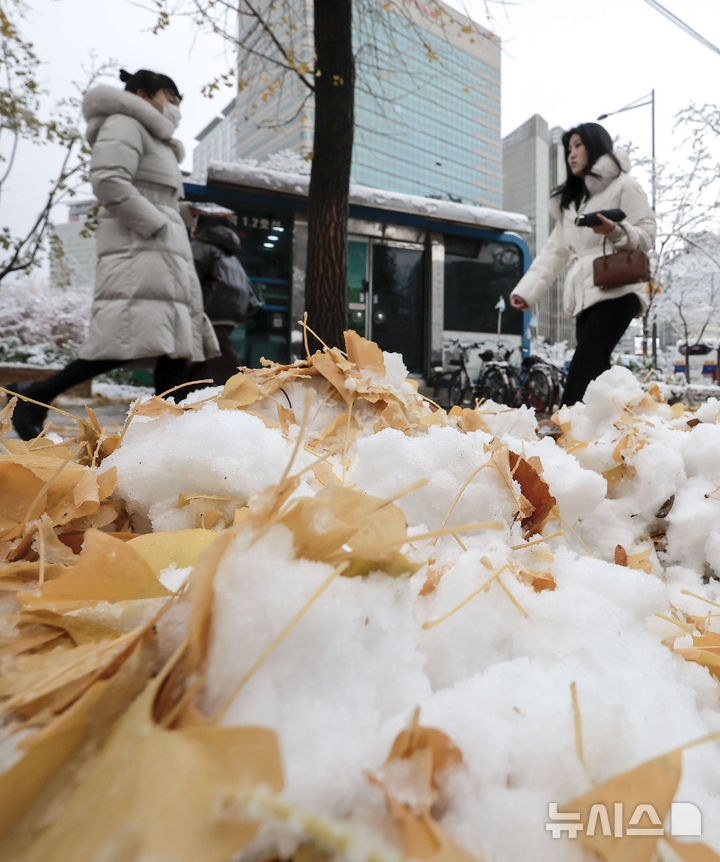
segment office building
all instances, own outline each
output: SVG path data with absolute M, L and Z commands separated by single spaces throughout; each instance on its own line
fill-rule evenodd
M 532 233 L 528 241 L 533 259 L 541 249 L 554 227 L 554 221 L 549 214 L 548 203 L 551 191 L 566 178 L 563 147 L 561 141 L 562 129 L 558 127 L 550 129 L 544 118 L 535 114 L 503 139 L 503 209 L 526 213 L 532 226 Z M 562 277 L 554 283 L 536 309 L 537 317 L 534 328 L 537 335 L 552 343 L 564 341 L 571 347 L 575 345 L 574 321 L 564 314 L 562 306 Z
M 396 2 L 387 9 L 384 4 L 357 0 L 353 35 L 357 59 L 355 98 L 355 133 L 352 180 L 359 184 L 400 192 L 503 208 L 500 120 L 500 39 L 450 7 L 418 9 L 414 4 Z M 247 85 L 198 136 L 193 156 L 193 176 L 202 178 L 210 161 L 264 160 L 269 155 L 286 149 L 308 158 L 313 148 L 313 105 L 307 88 L 296 75 L 287 75 L 274 87 L 267 68 L 258 67 Z M 298 62 L 312 64 L 312 3 L 308 0 L 293 0 L 294 52 Z

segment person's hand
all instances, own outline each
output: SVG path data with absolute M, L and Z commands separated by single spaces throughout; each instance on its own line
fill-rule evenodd
M 618 223 L 608 219 L 598 212 L 598 218 L 602 224 L 593 227 L 592 229 L 595 233 L 607 236 L 615 231 Z
M 523 298 L 518 295 L 510 295 L 510 303 L 513 308 L 520 310 L 527 310 L 529 307 L 527 303 Z

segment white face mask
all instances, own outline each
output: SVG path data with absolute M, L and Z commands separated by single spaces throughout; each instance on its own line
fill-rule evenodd
M 181 112 L 179 107 L 171 103 L 167 102 L 163 106 L 163 115 L 172 123 L 174 130 L 179 125 L 181 118 Z

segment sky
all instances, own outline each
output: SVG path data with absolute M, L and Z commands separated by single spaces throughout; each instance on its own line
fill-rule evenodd
M 516 0 L 512 3 L 487 3 L 492 17 L 489 27 L 502 38 L 502 134 L 510 133 L 534 113 L 539 113 L 552 125 L 568 127 L 620 109 L 655 90 L 656 158 L 662 161 L 672 161 L 673 147 L 679 142 L 673 134 L 673 116 L 691 102 L 703 104 L 719 102 L 720 54 L 705 47 L 642 0 L 607 0 L 597 3 L 574 0 Z M 664 0 L 663 5 L 720 49 L 720 2 L 716 0 Z M 631 140 L 643 154 L 651 155 L 652 113 L 649 106 L 612 116 L 602 122 L 612 135 Z M 468 7 L 480 21 L 486 2 L 473 0 Z
M 502 134 L 507 134 L 537 112 L 551 124 L 567 127 L 616 110 L 655 90 L 656 158 L 670 162 L 679 136 L 673 134 L 673 116 L 692 100 L 699 104 L 719 102 L 720 56 L 672 24 L 644 0 L 605 0 L 601 3 L 561 0 L 464 0 L 465 9 L 502 39 Z M 172 25 L 170 29 L 153 36 L 154 13 L 143 4 L 122 0 L 29 0 L 32 9 L 22 28 L 45 63 L 41 76 L 52 97 L 60 98 L 72 92 L 72 82 L 84 80 L 91 52 L 100 60 L 111 60 L 132 71 L 147 66 L 172 76 L 184 94 L 183 117 L 178 133 L 188 152 L 182 168 L 190 170 L 194 138 L 232 98 L 230 89 L 210 101 L 201 94 L 202 85 L 229 67 L 232 59 L 221 38 L 201 33 L 188 19 Z M 1 221 L 20 228 L 34 217 L 57 162 L 50 149 L 25 148 L 0 201 Z M 664 0 L 664 5 L 720 48 L 720 0 Z M 610 117 L 604 122 L 611 134 L 633 142 L 641 155 L 650 155 L 652 134 L 651 107 L 646 106 Z

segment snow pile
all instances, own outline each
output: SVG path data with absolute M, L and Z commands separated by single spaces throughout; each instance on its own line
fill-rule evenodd
M 591 385 L 585 401 L 558 413 L 562 436 L 537 440 L 533 412 L 486 404 L 473 411 L 432 412 L 413 391 L 398 355 L 383 354 L 382 362 L 360 356 L 354 371 L 342 358 L 237 375 L 209 401 L 132 420 L 121 446 L 104 463 L 118 469 L 118 491 L 139 523 L 156 531 L 194 527 L 212 515 L 217 528 L 238 525 L 215 574 L 210 651 L 203 707 L 229 725 L 262 725 L 278 733 L 285 772 L 284 798 L 294 806 L 385 839 L 385 798 L 366 773 L 378 775 L 401 801 L 420 806 L 423 788 L 391 764 L 381 769 L 395 739 L 420 708 L 420 723 L 443 731 L 462 751 L 462 762 L 442 772 L 432 814 L 453 840 L 482 860 L 585 860 L 580 841 L 554 841 L 545 827 L 550 802 L 564 803 L 637 764 L 720 730 L 718 682 L 704 666 L 677 653 L 701 635 L 720 631 L 714 619 L 720 599 L 720 541 L 714 528 L 720 511 L 720 401 L 710 401 L 694 414 L 662 402 L 656 388 L 645 392 L 628 370 L 616 366 Z M 686 750 L 677 798 L 694 803 L 704 814 L 702 840 L 720 853 L 720 747 L 716 741 Z M 382 514 L 366 528 L 372 542 L 343 531 L 360 499 Z M 294 841 L 290 828 L 279 821 L 256 841 L 258 859 L 279 840 Z M 408 532 L 389 552 L 390 523 L 397 523 L 398 507 Z M 367 564 L 359 577 L 332 576 L 342 561 Z M 541 518 L 531 520 L 548 498 L 556 504 Z

